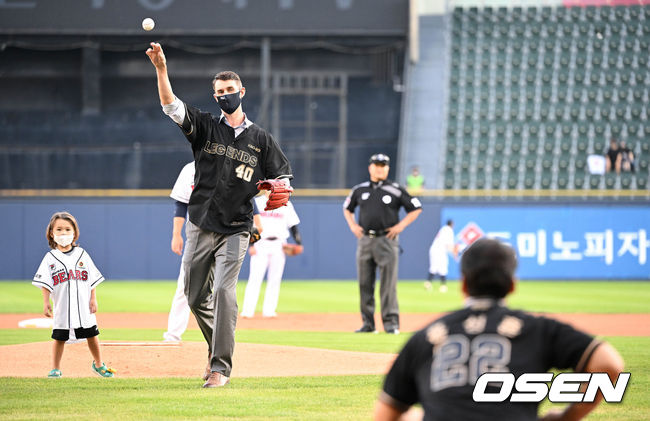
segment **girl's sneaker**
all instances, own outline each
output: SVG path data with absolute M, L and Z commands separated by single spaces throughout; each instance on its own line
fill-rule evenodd
M 93 360 L 92 366 L 92 370 L 101 377 L 110 378 L 114 377 L 115 370 L 111 369 L 112 368 L 107 368 L 105 364 L 103 362 L 102 366 L 98 367 L 95 366 L 95 362 Z
M 54 369 L 50 371 L 48 375 L 48 378 L 61 378 L 62 376 L 62 374 L 60 370 L 58 369 Z

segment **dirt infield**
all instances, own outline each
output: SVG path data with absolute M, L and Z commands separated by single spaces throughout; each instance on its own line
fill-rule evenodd
M 286 330 L 311 331 L 335 331 L 350 332 L 361 326 L 361 320 L 359 314 L 349 313 L 326 313 L 294 314 L 281 314 L 276 318 L 267 319 L 260 316 L 250 319 L 238 319 L 237 329 Z M 560 314 L 546 314 L 546 316 L 556 318 L 594 335 L 613 336 L 650 336 L 650 314 L 604 314 L 562 313 Z M 97 316 L 99 328 L 133 328 L 166 329 L 168 315 L 164 313 L 99 313 Z M 442 314 L 400 314 L 401 331 L 408 332 L 417 330 Z M 0 329 L 7 328 L 17 328 L 19 321 L 31 318 L 44 317 L 39 314 L 0 314 Z M 199 329 L 194 319 L 190 317 L 189 329 Z M 381 322 L 377 321 L 377 327 L 381 330 Z
M 296 347 L 240 343 L 235 348 L 232 377 L 307 376 L 363 374 L 381 374 L 386 372 L 395 356 L 391 354 L 341 351 Z M 207 345 L 202 342 L 186 342 L 175 345 L 167 345 L 163 343 L 134 343 L 106 341 L 102 343 L 102 355 L 107 365 L 115 369 L 119 378 L 140 377 L 196 377 L 198 383 L 203 373 L 207 356 Z M 45 377 L 50 369 L 51 342 L 34 343 L 5 346 L 0 346 L 0 372 L 2 376 L 21 377 Z M 65 377 L 90 377 L 97 376 L 90 370 L 92 358 L 85 342 L 65 346 L 61 369 Z M 25 365 L 23 361 L 32 361 L 30 366 Z
M 394 360 L 395 354 L 340 351 L 300 347 L 237 343 L 233 360 L 233 377 L 296 376 L 362 374 L 383 374 Z M 102 345 L 102 354 L 107 364 L 117 370 L 119 377 L 196 377 L 198 382 L 206 361 L 207 345 L 202 342 L 185 342 L 181 344 L 171 344 L 160 342 L 136 343 L 105 341 Z M 324 331 L 351 332 L 361 324 L 358 314 L 327 313 L 323 314 L 281 314 L 278 318 L 266 319 L 259 317 L 251 319 L 239 319 L 237 329 Z M 595 335 L 612 336 L 650 336 L 650 314 L 554 314 L 550 315 Z M 0 372 L 2 376 L 29 377 L 44 377 L 50 369 L 51 341 L 27 344 L 0 346 Z M 99 328 L 132 328 L 165 329 L 167 321 L 167 314 L 150 313 L 144 314 L 106 313 L 97 315 Z M 85 342 L 66 346 L 61 369 L 66 377 L 88 377 L 94 375 L 90 368 L 91 357 Z M 417 330 L 440 315 L 432 314 L 401 314 L 401 327 L 404 332 Z M 19 321 L 43 316 L 36 314 L 0 314 L 0 329 L 17 328 Z M 196 322 L 192 319 L 188 328 L 197 329 Z M 23 361 L 32 361 L 31 366 L 26 366 Z

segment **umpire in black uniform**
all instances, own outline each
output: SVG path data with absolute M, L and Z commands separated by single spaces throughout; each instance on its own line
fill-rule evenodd
M 356 332 L 376 332 L 374 319 L 375 301 L 374 294 L 377 267 L 380 273 L 380 289 L 381 311 L 384 330 L 391 334 L 399 334 L 399 311 L 396 288 L 397 284 L 399 245 L 398 235 L 419 216 L 422 210 L 420 200 L 410 196 L 404 187 L 387 179 L 390 167 L 390 158 L 384 154 L 371 155 L 369 168 L 370 180 L 355 186 L 345 200 L 343 213 L 351 231 L 358 239 L 357 264 L 360 294 L 360 308 L 363 324 Z M 403 206 L 408 214 L 400 221 L 399 211 Z M 358 223 L 356 222 L 354 212 L 358 205 L 360 209 Z

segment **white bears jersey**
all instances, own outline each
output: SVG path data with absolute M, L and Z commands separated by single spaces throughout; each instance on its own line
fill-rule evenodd
M 454 236 L 452 228 L 447 224 L 440 229 L 435 237 L 431 246 L 431 250 L 434 252 L 441 253 L 441 254 L 453 251 L 454 243 Z
M 290 235 L 289 228 L 301 223 L 291 202 L 286 205 L 272 211 L 261 211 L 260 213 L 262 228 L 261 238 L 264 239 L 271 237 L 276 237 L 284 242 Z M 266 206 L 267 198 L 265 193 L 254 198 L 255 204 L 259 210 L 263 210 Z
M 184 166 L 179 175 L 173 187 L 170 197 L 175 200 L 182 203 L 188 203 L 194 186 L 195 165 L 194 160 Z
M 90 303 L 91 291 L 105 279 L 103 277 L 86 251 L 80 247 L 74 247 L 70 252 L 64 253 L 58 250 L 50 250 L 43 259 L 33 280 L 32 285 L 50 290 L 53 303 L 54 322 L 53 329 L 60 329 L 91 328 L 97 324 L 95 314 L 90 313 Z

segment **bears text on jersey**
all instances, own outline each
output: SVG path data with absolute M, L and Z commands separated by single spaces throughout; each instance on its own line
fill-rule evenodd
M 63 283 L 69 280 L 73 280 L 88 281 L 88 272 L 85 270 L 75 270 L 71 269 L 68 271 L 62 270 L 52 275 L 53 283 L 54 286 L 59 285 L 57 284 Z

